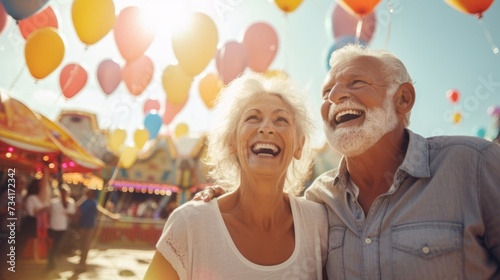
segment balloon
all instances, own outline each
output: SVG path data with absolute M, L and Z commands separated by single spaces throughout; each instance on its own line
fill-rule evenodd
M 456 104 L 459 100 L 460 96 L 460 92 L 456 89 L 451 89 L 447 91 L 446 94 L 447 97 L 452 104 Z
M 2 4 L 0 4 L 0 34 L 2 33 L 4 29 L 8 26 L 9 20 L 9 16 L 8 18 L 7 13 L 4 8 Z
M 343 47 L 350 43 L 356 44 L 356 43 L 364 46 L 368 46 L 366 42 L 362 40 L 356 40 L 356 36 L 343 36 L 345 37 L 340 37 L 330 48 L 327 52 L 325 57 L 326 67 L 327 70 L 330 70 L 330 60 L 331 56 L 334 51 Z
M 354 16 L 343 8 L 341 5 L 335 5 L 332 16 L 332 22 L 331 20 L 333 35 L 334 39 L 337 40 L 342 37 L 349 36 L 357 36 L 356 32 L 359 19 L 362 20 L 362 24 L 361 28 L 360 39 L 367 43 L 371 41 L 376 28 L 376 14 L 372 12 L 366 15 L 361 18 Z
M 141 150 L 150 137 L 147 129 L 137 129 L 134 134 L 134 138 L 135 146 L 138 150 Z
M 364 16 L 369 14 L 373 11 L 375 7 L 380 1 L 381 0 L 339 0 L 339 4 L 343 6 L 348 11 L 358 16 Z
M 462 114 L 459 112 L 454 112 L 452 116 L 452 122 L 456 124 L 460 123 L 462 119 Z
M 111 151 L 115 153 L 119 152 L 126 139 L 126 131 L 123 129 L 116 129 L 110 134 L 108 144 L 110 152 Z
M 1 0 L 5 11 L 17 21 L 23 19 L 27 18 L 34 14 L 38 11 L 44 7 L 48 0 Z
M 26 63 L 31 74 L 36 79 L 42 79 L 54 71 L 59 66 L 63 59 L 65 50 L 64 42 L 59 33 L 58 30 L 52 27 L 45 27 L 35 31 L 27 38 L 25 46 L 25 55 Z
M 479 127 L 475 129 L 475 132 L 476 136 L 481 137 L 479 138 L 484 138 L 486 135 L 486 129 L 482 127 Z
M 145 89 L 151 81 L 153 74 L 153 63 L 149 57 L 143 54 L 140 58 L 131 62 L 127 62 L 121 73 L 122 78 L 125 82 L 128 89 L 131 94 L 135 96 L 139 96 Z
M 227 84 L 244 72 L 247 66 L 247 51 L 246 46 L 240 43 L 233 41 L 229 41 L 224 44 L 217 52 L 215 57 L 216 63 L 216 67 L 218 71 L 219 75 L 224 83 Z
M 100 40 L 113 28 L 116 19 L 115 12 L 115 8 L 113 0 L 74 0 L 72 7 L 72 18 L 74 27 L 79 38 L 84 44 L 89 45 L 94 44 Z
M 214 105 L 214 102 L 217 97 L 223 86 L 222 82 L 217 75 L 212 73 L 208 73 L 202 78 L 199 83 L 199 92 L 202 99 L 207 108 L 212 109 Z
M 162 119 L 163 123 L 166 125 L 170 124 L 171 122 L 179 112 L 180 112 L 187 102 L 187 98 L 183 103 L 179 105 L 169 103 L 171 102 L 166 102 L 166 105 L 165 112 Z
M 196 76 L 203 71 L 214 56 L 217 48 L 218 34 L 215 23 L 213 21 L 208 15 L 201 13 L 194 13 L 190 19 L 189 23 L 187 23 L 183 32 L 178 32 L 172 36 L 172 45 L 174 53 L 179 63 L 186 73 L 192 76 Z
M 97 72 L 97 78 L 100 85 L 104 93 L 108 95 L 110 94 L 117 88 L 121 81 L 121 68 L 119 64 L 111 59 L 106 59 L 101 62 L 98 67 Z
M 187 74 L 185 72 L 179 65 L 170 65 L 165 68 L 162 77 L 162 84 L 167 96 L 168 102 L 174 104 L 178 105 L 184 103 L 188 98 L 189 89 L 190 89 L 193 78 Z
M 500 117 L 500 106 L 496 106 L 492 105 L 488 107 L 487 112 L 491 117 Z
M 262 22 L 258 22 L 248 27 L 244 34 L 243 43 L 247 48 L 248 56 L 248 65 L 253 71 L 262 73 L 265 72 L 274 59 L 278 50 L 278 46 L 279 46 L 277 34 L 273 27 L 266 23 Z
M 156 111 L 152 111 L 145 117 L 144 124 L 145 127 L 149 133 L 149 139 L 153 139 L 157 136 L 160 129 L 162 125 L 162 118 L 158 115 Z
M 131 6 L 123 9 L 118 16 L 114 28 L 114 36 L 118 49 L 125 60 L 129 62 L 136 60 L 146 51 L 152 42 L 155 34 L 154 27 L 150 16 L 146 15 L 139 7 Z
M 154 110 L 159 111 L 160 107 L 160 104 L 158 100 L 154 99 L 148 99 L 145 103 L 143 109 L 145 114 L 148 114 L 150 111 Z
M 34 31 L 40 28 L 45 27 L 52 27 L 56 29 L 58 28 L 58 20 L 57 16 L 51 6 L 47 6 L 46 8 L 39 12 L 25 19 L 18 21 L 18 26 L 20 30 L 22 35 L 25 39 Z
M 120 155 L 119 162 L 119 166 L 126 169 L 131 167 L 135 162 L 137 159 L 137 153 L 138 149 L 135 147 L 128 146 L 124 147 Z
M 61 70 L 59 82 L 64 96 L 69 99 L 76 95 L 85 85 L 88 77 L 87 72 L 84 67 L 76 63 L 72 63 L 67 65 Z
M 175 134 L 176 138 L 179 138 L 183 136 L 188 134 L 189 129 L 187 124 L 183 123 L 179 123 L 176 127 L 175 130 Z
M 494 0 L 444 0 L 445 3 L 459 11 L 467 14 L 476 15 L 477 18 L 482 18 L 483 13 L 490 7 L 493 1 Z
M 289 13 L 294 11 L 302 2 L 302 0 L 274 0 L 275 4 L 283 11 L 286 13 Z

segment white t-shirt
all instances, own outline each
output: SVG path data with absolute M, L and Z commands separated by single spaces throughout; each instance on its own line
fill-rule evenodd
M 75 207 L 73 199 L 69 199 L 66 210 L 63 206 L 60 198 L 56 197 L 51 200 L 50 209 L 50 213 L 49 228 L 53 230 L 60 231 L 67 230 L 69 221 L 68 216 L 75 213 Z
M 37 195 L 30 195 L 26 198 L 25 207 L 25 211 L 26 209 L 25 215 L 34 217 L 35 216 L 35 212 L 44 207 L 43 203 L 42 203 Z
M 208 203 L 197 201 L 191 201 L 176 209 L 168 219 L 157 245 L 158 250 L 172 265 L 181 279 L 201 279 L 205 280 L 220 279 L 260 279 L 322 279 L 322 273 L 327 254 L 328 222 L 326 211 L 323 205 L 289 195 L 294 223 L 295 237 L 295 248 L 290 258 L 281 264 L 268 266 L 259 265 L 251 262 L 242 255 L 234 244 L 226 227 L 219 209 L 217 198 Z

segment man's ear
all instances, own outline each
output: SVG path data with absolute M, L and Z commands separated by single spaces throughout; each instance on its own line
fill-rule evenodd
M 297 150 L 295 150 L 293 155 L 295 159 L 300 160 L 302 153 L 302 149 L 304 145 L 305 141 L 305 136 L 302 136 L 300 140 L 300 142 L 296 149 Z
M 406 82 L 401 85 L 399 89 L 396 93 L 394 97 L 396 99 L 395 102 L 395 109 L 397 114 L 405 115 L 407 112 L 411 111 L 415 101 L 415 90 L 413 86 L 410 82 Z

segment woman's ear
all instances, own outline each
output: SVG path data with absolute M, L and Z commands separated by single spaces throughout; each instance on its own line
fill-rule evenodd
M 305 136 L 302 136 L 300 140 L 300 142 L 298 146 L 296 148 L 296 150 L 295 150 L 293 155 L 295 159 L 299 160 L 301 157 L 302 153 L 302 149 L 304 145 L 305 141 Z
M 411 110 L 414 104 L 415 100 L 415 90 L 411 82 L 406 82 L 401 85 L 395 96 L 396 99 L 395 106 L 396 113 L 399 114 L 403 115 L 403 116 Z

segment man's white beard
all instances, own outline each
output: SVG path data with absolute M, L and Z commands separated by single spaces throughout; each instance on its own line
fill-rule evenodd
M 349 157 L 356 156 L 366 151 L 379 141 L 381 137 L 396 127 L 397 123 L 397 117 L 391 95 L 388 95 L 385 100 L 382 108 L 376 108 L 365 111 L 365 122 L 360 126 L 356 126 L 333 129 L 329 124 L 329 122 L 324 122 L 324 129 L 327 141 L 331 147 L 344 155 Z M 337 108 L 340 106 L 353 109 L 367 109 L 350 101 L 345 104 L 338 105 Z M 333 111 L 335 106 L 331 106 L 329 113 L 328 118 L 330 121 L 333 117 Z

